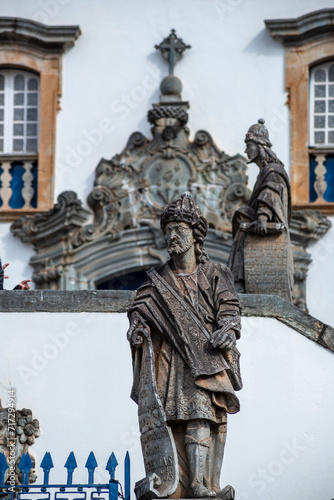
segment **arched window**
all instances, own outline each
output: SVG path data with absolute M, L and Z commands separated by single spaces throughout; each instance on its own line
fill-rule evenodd
M 324 64 L 318 65 L 312 68 L 310 74 L 310 146 L 334 146 L 334 60 Z

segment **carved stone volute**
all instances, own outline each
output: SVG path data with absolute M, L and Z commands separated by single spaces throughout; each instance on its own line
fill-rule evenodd
M 33 244 L 36 250 L 47 247 L 56 242 L 61 240 L 64 236 L 69 234 L 74 228 L 82 225 L 88 219 L 89 212 L 82 207 L 82 202 L 77 198 L 77 194 L 72 191 L 65 191 L 58 196 L 57 201 L 53 208 L 46 212 L 32 217 L 26 216 L 22 216 L 11 225 L 11 232 L 18 237 L 24 242 L 28 242 Z

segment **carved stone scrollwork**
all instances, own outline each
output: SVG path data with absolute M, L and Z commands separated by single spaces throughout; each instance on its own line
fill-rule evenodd
M 293 303 L 298 307 L 306 312 L 308 312 L 306 301 L 306 280 L 309 266 L 312 260 L 310 254 L 305 251 L 296 249 L 294 251 L 294 276 Z
M 88 197 L 88 203 L 94 214 L 94 222 L 83 227 L 76 232 L 73 239 L 73 246 L 77 247 L 105 235 L 114 240 L 121 238 L 124 231 L 145 226 L 159 228 L 159 215 L 164 205 L 179 196 L 185 190 L 189 190 L 201 205 L 210 228 L 217 231 L 219 235 L 229 239 L 231 232 L 231 222 L 234 211 L 248 196 L 246 169 L 245 159 L 240 155 L 230 157 L 218 149 L 209 133 L 202 130 L 198 131 L 193 142 L 189 141 L 189 132 L 185 125 L 188 119 L 188 103 L 180 101 L 169 103 L 164 101 L 163 95 L 159 104 L 155 104 L 147 116 L 152 125 L 153 140 L 149 140 L 138 131 L 131 135 L 124 150 L 110 160 L 103 159 L 96 168 L 94 188 Z
M 306 247 L 309 242 L 318 240 L 330 229 L 331 223 L 329 219 L 318 210 L 309 210 L 297 210 L 293 211 L 290 226 L 290 230 L 292 242 Z
M 32 277 L 34 282 L 38 285 L 42 285 L 46 283 L 55 282 L 63 275 L 64 269 L 62 265 L 55 266 L 52 259 L 47 259 L 44 264 L 44 268 L 40 268 L 39 270 L 34 272 Z
M 3 408 L 0 399 L 0 451 L 3 452 L 8 460 L 15 460 L 15 484 L 21 484 L 21 472 L 18 465 L 23 454 L 28 452 L 33 464 L 33 467 L 29 472 L 28 480 L 30 484 L 35 482 L 37 478 L 35 467 L 35 458 L 30 454 L 29 447 L 34 444 L 36 438 L 40 437 L 40 428 L 39 421 L 33 418 L 31 409 L 16 410 L 15 413 L 9 413 L 9 408 Z M 10 420 L 9 415 L 15 416 L 15 424 Z M 13 453 L 11 443 L 15 443 L 15 456 Z M 9 420 L 11 423 L 9 426 Z
M 71 229 L 81 224 L 87 219 L 89 212 L 82 208 L 82 202 L 77 198 L 77 194 L 72 191 L 68 191 L 61 193 L 58 197 L 57 202 L 52 209 L 42 214 L 38 214 L 32 217 L 22 216 L 11 225 L 11 230 L 14 235 L 20 237 L 21 241 L 33 243 L 36 249 L 50 244 L 50 240 L 54 241 L 59 239 Z

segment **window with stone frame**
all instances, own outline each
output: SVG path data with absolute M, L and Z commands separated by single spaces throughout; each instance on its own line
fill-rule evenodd
M 285 83 L 288 94 L 288 104 L 290 108 L 290 175 L 292 191 L 292 201 L 294 209 L 312 208 L 320 210 L 324 213 L 334 213 L 334 36 L 334 25 L 332 21 L 334 14 L 334 9 L 322 9 L 294 19 L 267 20 L 265 23 L 273 38 L 283 44 L 285 48 Z
M 6 206 L 12 209 L 25 208 L 37 208 L 37 176 L 39 108 L 39 75 L 31 72 L 23 71 L 19 69 L 0 70 L 0 164 L 1 187 L 6 184 L 10 186 L 9 190 L 1 189 L 0 206 Z
M 334 147 L 334 61 L 331 61 L 311 68 L 310 77 L 310 147 L 325 146 Z
M 73 45 L 80 34 L 79 26 L 48 26 L 27 19 L 4 17 L 0 17 L 0 197 L 0 221 L 12 221 L 21 215 L 43 212 L 51 208 L 54 203 L 55 150 L 56 130 L 56 119 L 61 93 L 61 80 L 62 54 Z
M 327 202 L 334 202 L 334 60 L 314 66 L 310 70 L 310 136 L 309 144 L 310 148 L 310 153 L 309 194 L 310 202 L 316 202 L 319 198 Z M 313 155 L 311 148 L 313 148 Z

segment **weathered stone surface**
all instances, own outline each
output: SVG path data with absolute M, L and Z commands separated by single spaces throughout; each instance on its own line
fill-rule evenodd
M 291 191 L 289 179 L 283 164 L 272 150 L 268 132 L 263 119 L 259 119 L 257 124 L 252 125 L 247 132 L 245 140 L 248 159 L 250 163 L 254 162 L 259 168 L 259 173 L 251 196 L 247 204 L 237 209 L 233 217 L 233 242 L 228 265 L 232 271 L 237 290 L 249 293 L 262 293 L 278 295 L 292 303 L 293 281 L 293 259 L 288 228 L 290 223 L 291 215 Z
M 9 291 L 5 290 L 0 292 L 0 312 L 98 312 L 126 312 L 130 306 L 133 298 L 134 293 L 129 291 L 89 291 L 41 290 L 27 291 L 17 290 Z
M 0 313 L 10 313 L 21 312 L 78 312 L 123 313 L 127 311 L 132 303 L 134 295 L 133 291 L 116 291 L 112 290 L 90 291 L 41 290 L 34 291 L 5 290 L 0 292 Z M 313 341 L 334 352 L 334 329 L 277 296 L 240 294 L 239 298 L 241 303 L 243 316 L 254 316 L 275 318 L 293 328 Z
M 36 438 L 40 437 L 40 425 L 38 420 L 33 418 L 31 410 L 24 408 L 20 410 L 15 408 L 16 402 L 16 393 L 14 388 L 8 390 L 8 407 L 3 407 L 0 399 L 0 452 L 4 453 L 8 463 L 14 466 L 13 474 L 7 469 L 5 477 L 7 485 L 13 481 L 17 484 L 21 484 L 21 472 L 18 466 L 23 454 L 28 453 L 32 461 L 33 467 L 30 469 L 28 478 L 29 484 L 35 482 L 37 478 L 35 467 L 35 459 L 31 454 L 29 447 L 34 444 Z
M 279 320 L 308 338 L 334 352 L 334 328 L 325 324 L 303 311 L 277 296 L 265 295 L 255 295 L 239 294 L 242 307 L 242 316 L 249 316 L 270 317 Z
M 164 234 L 170 259 L 161 267 L 148 271 L 146 281 L 137 291 L 129 313 L 130 326 L 128 332 L 133 358 L 134 381 L 131 396 L 138 405 L 139 424 L 146 475 L 145 479 L 136 484 L 136 495 L 138 500 L 148 500 L 153 497 L 164 498 L 194 498 L 221 495 L 226 498 L 219 483 L 225 445 L 227 414 L 238 413 L 240 406 L 236 392 L 242 388 L 239 360 L 240 354 L 235 344 L 240 335 L 240 308 L 231 273 L 227 267 L 211 262 L 203 248 L 208 224 L 190 192 L 185 192 L 177 199 L 167 204 L 161 215 L 160 224 Z
M 288 272 L 289 266 L 286 239 L 282 233 L 277 233 L 263 237 L 252 234 L 246 234 L 244 241 L 244 258 L 245 280 L 245 291 L 249 294 L 271 294 L 274 289 L 275 294 L 289 301 L 291 294 L 289 287 L 289 277 Z

